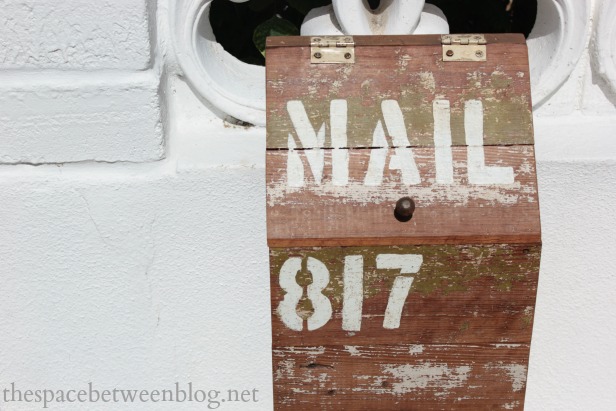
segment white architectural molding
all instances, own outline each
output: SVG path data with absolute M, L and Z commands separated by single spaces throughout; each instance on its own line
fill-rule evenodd
M 210 0 L 169 0 L 169 16 L 170 32 L 181 74 L 198 96 L 205 99 L 219 110 L 241 120 L 260 126 L 265 124 L 265 68 L 242 62 L 224 50 L 216 40 L 209 20 Z M 424 5 L 423 0 L 414 2 L 398 2 L 390 0 L 380 8 L 380 13 L 387 13 L 388 19 L 366 21 L 366 15 L 363 20 L 355 20 L 360 11 L 359 6 L 368 7 L 363 1 L 346 4 L 356 4 L 355 15 L 351 14 L 345 21 L 354 34 L 362 34 L 355 29 L 363 24 L 383 27 L 384 33 L 412 33 L 414 29 L 418 34 L 439 33 L 449 32 L 445 17 L 439 9 L 431 5 Z M 340 32 L 327 13 L 328 27 L 333 27 L 332 34 Z M 338 6 L 342 14 L 346 12 L 339 1 Z M 250 0 L 232 0 L 239 3 Z M 323 29 L 324 25 L 318 23 L 319 29 Z M 398 15 L 398 19 L 390 18 Z M 317 34 L 331 34 L 321 32 Z
M 307 15 L 300 30 L 302 35 L 339 35 L 343 34 L 360 35 L 418 34 L 444 34 L 449 33 L 449 26 L 443 12 L 437 7 L 431 4 L 425 4 L 424 0 L 408 1 L 398 1 L 394 0 L 382 1 L 378 9 L 372 11 L 365 0 L 347 1 L 333 0 L 332 5 L 322 7 L 311 10 Z
M 366 0 L 355 1 L 341 0 L 333 0 L 332 3 L 336 17 L 342 29 L 346 34 L 363 35 L 383 35 L 409 33 L 413 33 L 419 22 L 425 1 L 421 0 L 410 1 L 382 0 L 379 6 L 376 10 L 371 10 Z
M 607 82 L 610 86 L 612 91 L 616 94 L 616 29 L 615 25 L 616 21 L 616 2 L 609 0 L 602 0 L 597 6 L 595 11 L 596 23 L 594 30 L 591 50 L 594 68 Z
M 344 33 L 337 19 L 332 5 L 330 5 L 312 9 L 306 16 L 301 27 L 300 34 L 303 35 L 342 35 Z
M 241 120 L 258 125 L 265 125 L 265 68 L 242 62 L 224 50 L 216 40 L 209 20 L 210 0 L 170 0 L 170 30 L 182 74 L 196 94 L 223 112 Z M 588 41 L 591 6 L 591 0 L 539 0 L 536 24 L 528 39 L 533 99 L 535 108 L 541 105 L 567 80 L 580 57 Z M 445 17 L 439 9 L 422 1 L 383 0 L 378 10 L 370 10 L 366 0 L 333 0 L 332 5 L 312 10 L 306 17 L 301 29 L 301 35 L 355 34 L 432 34 L 450 32 Z M 596 49 L 602 73 L 612 85 L 616 76 L 611 52 L 614 36 L 610 26 L 616 7 L 613 2 L 606 1 L 599 26 L 601 43 Z M 240 3 L 250 0 L 234 0 Z
M 209 19 L 209 15 L 211 0 L 190 0 L 180 1 L 170 0 L 170 29 L 177 58 L 182 74 L 195 92 L 223 112 L 241 120 L 258 125 L 265 125 L 265 67 L 253 65 L 242 62 L 224 50 L 222 46 L 216 42 Z
M 535 25 L 528 39 L 533 105 L 537 107 L 544 102 L 567 80 L 583 52 L 588 41 L 591 6 L 591 0 L 538 0 L 537 16 Z
M 0 168 L 15 165 L 31 165 L 81 163 L 135 163 L 156 162 L 167 156 L 164 123 L 164 99 L 160 95 L 160 61 L 156 53 L 155 2 L 139 0 L 112 0 L 100 2 L 85 0 L 46 1 L 42 0 L 11 0 L 2 2 L 0 16 L 0 136 Z

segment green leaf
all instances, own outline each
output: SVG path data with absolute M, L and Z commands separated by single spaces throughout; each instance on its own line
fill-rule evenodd
M 257 26 L 253 34 L 253 42 L 259 51 L 265 56 L 265 47 L 266 37 L 271 36 L 288 36 L 299 35 L 299 29 L 289 21 L 276 16 L 275 16 L 265 21 Z
M 304 15 L 306 15 L 311 9 L 324 6 L 330 4 L 331 4 L 331 0 L 287 0 L 287 2 L 290 6 Z

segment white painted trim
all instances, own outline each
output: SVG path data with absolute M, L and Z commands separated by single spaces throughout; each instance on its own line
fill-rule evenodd
M 596 23 L 594 31 L 591 52 L 594 68 L 604 79 L 610 86 L 612 91 L 616 94 L 616 29 L 615 25 L 616 19 L 616 2 L 608 0 L 601 0 L 596 7 L 595 13 Z
M 548 100 L 551 96 L 569 77 L 582 54 L 588 41 L 591 6 L 591 0 L 538 0 L 538 7 L 536 23 L 528 39 L 533 104 L 535 108 Z
M 196 94 L 210 103 L 219 110 L 236 118 L 257 125 L 265 125 L 265 68 L 242 62 L 224 50 L 222 46 L 215 40 L 209 20 L 209 12 L 211 0 L 188 0 L 182 1 L 170 0 L 170 17 L 171 35 L 182 74 Z

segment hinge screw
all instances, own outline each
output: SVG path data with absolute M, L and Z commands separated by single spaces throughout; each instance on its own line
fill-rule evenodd
M 480 58 L 483 57 L 484 54 L 483 51 L 479 50 L 478 49 L 475 53 L 476 57 Z
M 352 57 L 351 53 L 345 53 L 344 55 L 345 59 L 350 59 Z
M 446 54 L 448 57 L 452 57 L 454 54 L 453 50 L 448 50 L 446 53 Z
M 315 54 L 314 52 L 314 57 L 318 59 L 319 59 L 323 56 L 322 55 L 320 52 L 316 52 Z

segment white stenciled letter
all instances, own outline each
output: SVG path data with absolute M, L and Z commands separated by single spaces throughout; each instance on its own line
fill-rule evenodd
M 401 173 L 403 183 L 407 185 L 420 184 L 420 179 L 419 172 L 415 163 L 410 145 L 402 112 L 397 101 L 393 100 L 384 100 L 381 105 L 386 127 L 394 145 L 394 154 L 390 160 L 390 169 L 398 169 Z
M 394 329 L 399 328 L 404 304 L 409 293 L 414 277 L 401 275 L 395 278 L 390 294 L 387 305 L 383 323 L 383 327 L 387 329 Z M 376 259 L 376 265 L 377 269 L 400 269 L 402 274 L 413 274 L 418 272 L 423 262 L 423 256 L 412 254 L 379 254 Z
M 277 313 L 285 325 L 289 328 L 296 331 L 301 331 L 303 327 L 303 319 L 296 313 L 296 308 L 303 294 L 303 287 L 297 284 L 296 279 L 296 275 L 301 269 L 302 258 L 298 257 L 291 257 L 282 266 L 280 271 L 279 282 L 280 286 L 286 293 L 283 300 L 279 304 L 277 308 Z
M 277 307 L 277 313 L 285 325 L 289 328 L 296 331 L 302 331 L 303 327 L 303 320 L 297 313 L 297 306 L 303 294 L 303 287 L 297 284 L 296 278 L 297 274 L 301 269 L 302 259 L 299 257 L 291 257 L 281 266 L 279 282 L 280 286 L 285 293 L 284 297 Z M 332 306 L 330 301 L 322 292 L 329 283 L 330 277 L 327 267 L 320 261 L 309 256 L 307 263 L 307 268 L 311 275 L 312 279 L 312 283 L 307 286 L 307 298 L 312 301 L 313 313 L 307 320 L 307 326 L 308 330 L 314 330 L 319 328 L 326 324 L 330 319 L 332 315 Z
M 308 318 L 307 323 L 308 330 L 314 330 L 319 328 L 326 324 L 330 319 L 332 315 L 332 306 L 330 301 L 322 292 L 329 283 L 330 277 L 329 272 L 325 265 L 320 261 L 310 256 L 307 262 L 307 267 L 312 276 L 312 283 L 307 288 L 307 296 L 312 302 L 314 311 L 311 317 Z
M 287 110 L 294 128 L 303 148 L 303 152 L 306 158 L 316 184 L 320 185 L 323 177 L 324 163 L 325 123 L 322 124 L 318 131 L 313 128 L 303 103 L 297 100 L 287 102 Z M 348 184 L 348 163 L 349 159 L 347 145 L 347 100 L 332 100 L 330 104 L 330 120 L 332 155 L 332 185 L 337 186 L 343 186 Z M 288 160 L 287 164 L 288 178 L 288 185 L 294 187 L 300 187 L 305 184 L 303 166 L 295 143 L 290 135 L 288 143 Z
M 449 184 L 453 183 L 453 164 L 451 147 L 452 141 L 450 115 L 450 102 L 447 100 L 434 100 L 433 105 L 434 129 L 435 163 L 436 173 L 436 183 L 441 184 Z
M 324 162 L 324 153 L 323 149 L 325 137 L 325 124 L 322 124 L 318 132 L 315 131 L 305 110 L 303 102 L 295 100 L 287 102 L 287 109 L 296 132 L 303 148 L 307 148 L 304 151 L 314 179 L 316 184 L 321 184 L 323 174 Z M 291 146 L 288 154 L 291 155 Z
M 467 147 L 468 165 L 468 175 L 469 183 L 485 185 L 492 184 L 512 184 L 514 181 L 514 175 L 512 167 L 488 166 L 485 165 L 485 157 L 483 137 L 483 133 L 484 119 L 482 102 L 478 100 L 470 100 L 465 103 L 465 131 Z
M 330 122 L 332 146 L 332 184 L 335 186 L 345 186 L 348 184 L 349 172 L 349 153 L 347 139 L 347 100 L 333 100 L 330 104 Z
M 342 329 L 346 331 L 360 331 L 361 327 L 363 304 L 363 258 L 361 255 L 345 256 L 345 261 L 343 277 L 343 297 L 342 320 Z
M 364 184 L 367 186 L 379 186 L 382 184 L 388 149 L 388 145 L 383 127 L 381 121 L 378 121 L 373 134 L 372 150 L 370 150 L 370 157 L 367 172 L 364 179 Z
M 394 148 L 394 153 L 391 158 L 389 168 L 400 170 L 402 181 L 405 185 L 420 184 L 420 179 L 419 172 L 415 163 L 412 150 L 409 142 L 402 112 L 397 101 L 393 100 L 384 100 L 381 105 L 386 128 L 391 137 Z M 368 186 L 378 186 L 382 184 L 384 171 L 388 149 L 388 145 L 382 123 L 379 121 L 376 126 L 373 136 L 373 147 L 381 147 L 371 150 L 371 154 L 367 173 L 363 183 Z

